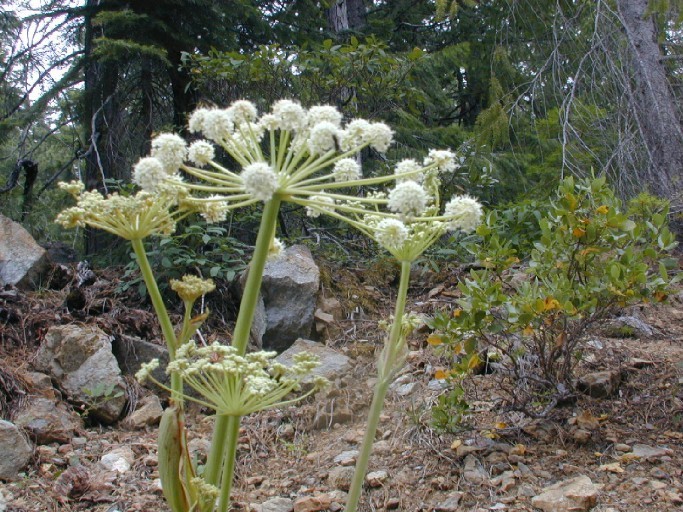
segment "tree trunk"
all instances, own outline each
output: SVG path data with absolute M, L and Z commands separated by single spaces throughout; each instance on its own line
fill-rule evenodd
M 657 30 L 653 16 L 645 16 L 650 0 L 618 0 L 618 9 L 632 55 L 631 64 L 633 75 L 630 85 L 632 96 L 637 104 L 636 116 L 640 131 L 648 153 L 650 164 L 648 169 L 643 169 L 638 180 L 653 193 L 671 200 L 673 211 L 679 211 L 683 205 L 681 176 L 683 175 L 683 133 L 675 99 L 668 82 L 657 39 Z
M 336 35 L 349 31 L 357 31 L 363 28 L 366 23 L 366 8 L 364 0 L 335 0 L 327 10 L 328 26 L 329 30 Z

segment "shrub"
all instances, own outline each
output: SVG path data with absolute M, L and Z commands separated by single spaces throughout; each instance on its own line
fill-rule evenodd
M 483 268 L 472 270 L 466 280 L 459 285 L 462 295 L 453 311 L 437 314 L 430 323 L 436 331 L 430 338 L 431 344 L 444 346 L 459 362 L 447 373 L 456 383 L 473 368 L 477 368 L 485 357 L 501 381 L 505 406 L 532 415 L 543 415 L 558 403 L 574 396 L 574 373 L 585 349 L 585 333 L 587 328 L 621 308 L 636 302 L 665 299 L 668 285 L 681 277 L 670 278 L 669 271 L 675 262 L 666 255 L 677 245 L 666 225 L 666 207 L 657 202 L 656 208 L 641 208 L 630 217 L 622 211 L 621 203 L 602 178 L 577 181 L 568 177 L 561 183 L 555 199 L 539 223 L 540 234 L 534 239 L 527 270 L 522 274 L 510 272 L 510 266 L 517 261 L 517 252 L 510 239 L 503 240 L 499 230 L 486 223 L 478 231 L 485 239 L 475 255 Z

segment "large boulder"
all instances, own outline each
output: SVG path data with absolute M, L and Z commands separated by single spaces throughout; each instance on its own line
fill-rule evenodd
M 307 246 L 295 245 L 286 249 L 281 256 L 268 262 L 265 269 L 261 288 L 266 314 L 266 330 L 263 336 L 263 348 L 280 352 L 288 348 L 300 337 L 309 337 L 312 331 L 319 287 L 320 272 Z
M 0 420 L 0 455 L 0 480 L 11 480 L 17 478 L 18 474 L 29 462 L 32 456 L 33 450 L 26 438 L 18 428 L 11 422 Z
M 45 335 L 45 339 L 36 356 L 35 363 L 38 369 L 49 374 L 69 400 L 83 405 L 84 409 L 91 417 L 104 423 L 112 423 L 120 417 L 126 402 L 126 387 L 117 362 L 112 352 L 111 337 L 95 326 L 65 325 L 51 327 Z
M 70 441 L 83 426 L 81 417 L 73 411 L 69 410 L 62 404 L 46 398 L 33 397 L 18 411 L 13 414 L 13 421 L 16 425 L 25 429 L 38 444 L 48 444 L 53 442 L 64 443 Z
M 21 225 L 0 214 L 0 288 L 8 284 L 25 288 L 29 288 L 39 281 L 41 273 L 45 271 L 49 264 L 46 252 Z
M 170 379 L 165 370 L 169 362 L 169 355 L 167 347 L 144 340 L 138 337 L 125 335 L 116 335 L 112 343 L 112 349 L 121 370 L 124 374 L 135 375 L 140 369 L 142 364 L 155 359 L 159 360 L 159 367 L 152 371 L 152 376 L 157 380 L 165 384 L 170 384 Z M 157 391 L 160 389 L 155 385 L 150 382 L 149 386 Z

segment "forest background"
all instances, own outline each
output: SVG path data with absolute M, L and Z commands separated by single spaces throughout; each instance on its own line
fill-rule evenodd
M 104 192 L 129 191 L 132 164 L 148 151 L 153 134 L 171 130 L 185 135 L 186 115 L 199 105 L 225 106 L 238 98 L 250 99 L 263 109 L 279 98 L 296 98 L 305 105 L 333 104 L 347 116 L 386 121 L 396 130 L 396 142 L 386 156 L 369 151 L 362 155 L 366 169 L 389 172 L 389 163 L 408 157 L 421 158 L 429 148 L 453 148 L 461 158 L 460 172 L 444 185 L 446 192 L 468 192 L 502 213 L 505 237 L 522 249 L 563 176 L 604 175 L 624 199 L 645 191 L 671 201 L 671 219 L 675 225 L 682 208 L 681 60 L 683 56 L 680 26 L 681 0 L 445 0 L 232 1 L 184 0 L 136 1 L 100 0 L 3 1 L 0 25 L 0 213 L 20 222 L 43 244 L 66 243 L 101 266 L 129 262 L 127 251 L 113 248 L 114 240 L 96 231 L 65 232 L 52 221 L 67 199 L 55 183 L 77 178 Z M 178 256 L 176 244 L 158 245 L 159 261 L 171 268 L 181 256 L 217 277 L 231 277 L 241 258 L 243 244 L 251 244 L 256 220 L 248 209 L 209 229 L 187 224 L 176 234 L 193 253 Z M 293 207 L 281 213 L 280 226 L 283 238 L 352 243 L 353 234 L 329 221 L 324 226 Z M 434 249 L 431 257 L 454 256 L 447 241 Z M 220 264 L 209 261 L 220 253 Z M 176 253 L 163 257 L 175 245 Z

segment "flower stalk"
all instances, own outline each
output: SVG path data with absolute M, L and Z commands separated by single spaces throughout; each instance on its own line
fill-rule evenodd
M 380 417 L 388 389 L 400 365 L 406 342 L 403 327 L 403 321 L 410 278 L 411 262 L 403 260 L 401 267 L 400 284 L 395 306 L 394 317 L 390 333 L 378 362 L 378 377 L 374 390 L 373 397 L 368 416 L 368 421 L 347 500 L 345 512 L 356 512 L 369 462 Z

